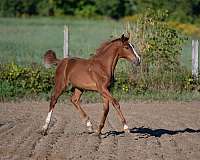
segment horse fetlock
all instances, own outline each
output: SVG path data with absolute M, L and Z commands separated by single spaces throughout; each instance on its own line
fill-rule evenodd
M 101 135 L 101 129 L 96 129 L 95 132 L 96 135 Z
M 45 123 L 45 124 L 42 128 L 43 131 L 47 130 L 48 128 L 49 123 Z
M 125 123 L 124 125 L 124 130 L 130 129 L 129 128 Z
M 100 124 L 97 130 L 96 131 L 97 134 L 101 134 L 102 129 L 104 126 L 104 124 Z
M 93 128 L 92 124 L 90 120 L 88 120 L 86 121 L 86 125 L 87 127 L 89 132 L 93 132 Z
M 125 124 L 124 125 L 124 130 L 126 133 L 130 133 L 129 127 Z
M 45 136 L 46 134 L 47 136 L 47 132 L 48 126 L 45 125 L 42 127 L 41 134 Z
M 91 124 L 90 120 L 87 120 L 87 124 L 86 122 L 87 127 L 92 127 L 92 122 Z

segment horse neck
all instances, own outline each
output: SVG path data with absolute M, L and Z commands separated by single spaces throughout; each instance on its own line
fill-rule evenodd
M 106 70 L 106 71 L 109 76 L 113 76 L 115 68 L 119 58 L 118 53 L 119 47 L 115 47 L 112 43 L 110 46 L 109 45 L 105 52 L 98 54 L 95 59 L 99 61 L 101 64 L 102 65 L 103 65 Z

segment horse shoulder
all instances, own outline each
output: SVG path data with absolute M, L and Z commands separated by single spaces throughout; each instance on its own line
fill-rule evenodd
M 108 72 L 107 74 L 106 68 L 97 60 L 91 62 L 89 67 L 89 71 L 91 75 L 93 80 L 97 83 L 100 83 L 109 82 L 111 78 L 109 74 Z

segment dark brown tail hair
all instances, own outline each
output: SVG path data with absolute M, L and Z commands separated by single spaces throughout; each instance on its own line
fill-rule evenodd
M 46 68 L 50 68 L 52 64 L 53 65 L 57 65 L 60 61 L 61 60 L 57 59 L 56 54 L 53 50 L 49 50 L 45 52 L 47 53 L 44 54 L 44 58 L 43 61 L 44 59 L 44 64 Z

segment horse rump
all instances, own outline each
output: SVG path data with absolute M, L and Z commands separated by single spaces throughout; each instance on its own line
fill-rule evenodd
M 60 61 L 61 60 L 57 59 L 56 54 L 53 50 L 47 50 L 49 51 L 45 51 L 47 52 L 45 53 L 43 58 L 45 67 L 48 68 L 50 68 L 52 64 L 53 65 L 57 65 Z

